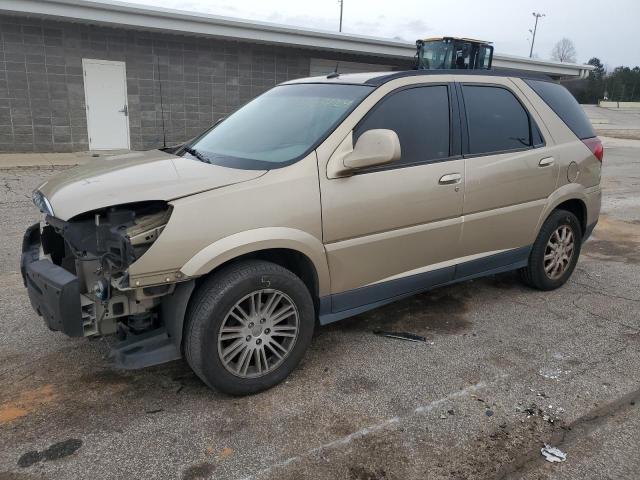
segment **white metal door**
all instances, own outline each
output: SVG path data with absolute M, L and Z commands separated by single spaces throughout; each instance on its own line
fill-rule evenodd
M 90 59 L 83 59 L 85 101 L 86 105 L 87 123 L 90 150 L 104 150 L 129 149 L 130 145 L 125 63 L 121 62 Z

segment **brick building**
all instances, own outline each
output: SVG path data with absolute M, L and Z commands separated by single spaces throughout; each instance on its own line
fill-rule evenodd
M 408 43 L 376 38 L 310 30 L 121 3 L 72 0 L 5 0 L 0 7 L 0 152 L 59 152 L 110 149 L 149 149 L 186 140 L 196 135 L 250 99 L 279 83 L 289 79 L 330 72 L 338 62 L 341 72 L 411 68 L 415 46 Z M 526 69 L 561 77 L 579 77 L 587 72 L 584 66 L 540 61 L 495 54 L 494 67 Z

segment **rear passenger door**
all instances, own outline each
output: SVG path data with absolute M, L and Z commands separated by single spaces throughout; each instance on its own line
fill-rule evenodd
M 461 100 L 463 119 L 463 151 L 465 167 L 465 196 L 463 210 L 462 252 L 464 256 L 474 256 L 478 257 L 496 255 L 496 263 L 479 262 L 456 269 L 457 278 L 479 273 L 473 269 L 485 270 L 515 263 L 513 255 L 497 255 L 520 247 L 526 259 L 528 245 L 534 241 L 536 234 L 535 230 L 547 197 L 555 190 L 558 174 L 558 165 L 546 146 L 545 137 L 541 130 L 542 123 L 528 101 L 511 81 L 505 78 L 491 78 L 490 83 L 462 82 L 457 85 Z
M 390 129 L 398 134 L 401 147 L 401 159 L 385 166 L 361 170 L 346 178 L 332 178 L 326 171 L 321 174 L 323 233 L 330 269 L 334 312 L 381 300 L 424 287 L 426 282 L 443 283 L 453 278 L 453 264 L 440 264 L 457 257 L 460 237 L 464 176 L 460 147 L 459 122 L 455 100 L 456 96 L 453 84 L 406 86 L 389 93 L 372 106 L 350 133 L 354 145 L 361 134 L 372 129 Z M 429 270 L 434 271 L 432 275 L 422 275 Z

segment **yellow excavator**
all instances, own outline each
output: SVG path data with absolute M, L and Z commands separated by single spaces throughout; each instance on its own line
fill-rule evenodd
M 416 41 L 416 63 L 415 68 L 419 70 L 459 69 L 480 70 L 487 70 L 491 69 L 493 54 L 492 42 L 474 39 L 454 37 L 433 37 L 435 38 L 420 39 Z

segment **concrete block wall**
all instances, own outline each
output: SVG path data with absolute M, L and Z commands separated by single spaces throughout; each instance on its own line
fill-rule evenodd
M 122 61 L 126 63 L 131 147 L 136 150 L 157 148 L 163 145 L 163 113 L 167 145 L 175 144 L 196 136 L 219 119 L 262 92 L 283 81 L 308 75 L 310 58 L 314 56 L 327 58 L 327 54 L 303 49 L 158 33 L 59 21 L 0 15 L 0 152 L 59 152 L 84 151 L 89 149 L 86 118 L 82 58 Z M 330 54 L 330 59 L 389 64 L 389 60 L 366 56 Z

